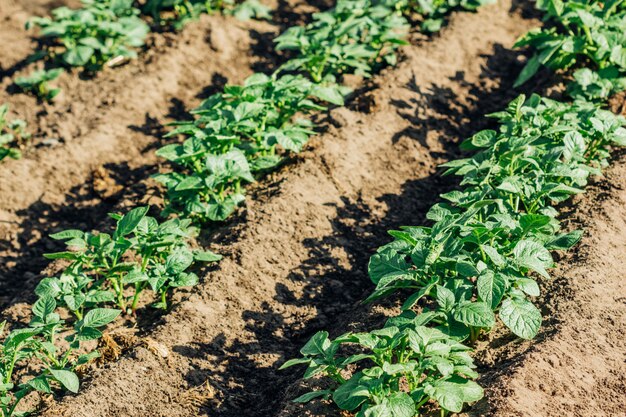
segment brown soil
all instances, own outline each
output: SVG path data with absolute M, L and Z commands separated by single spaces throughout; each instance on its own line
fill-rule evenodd
M 366 272 L 367 259 L 376 247 L 388 240 L 385 231 L 403 224 L 420 224 L 438 194 L 455 186 L 453 181 L 439 177 L 436 166 L 458 155 L 457 142 L 489 123 L 481 115 L 498 110 L 519 93 L 510 87 L 522 65 L 517 54 L 509 49 L 517 37 L 537 24 L 516 1 L 502 1 L 475 14 L 457 13 L 440 36 L 404 49 L 404 57 L 398 68 L 388 70 L 361 89 L 347 108 L 335 109 L 323 120 L 326 132 L 315 138 L 307 151 L 282 170 L 253 187 L 248 204 L 236 221 L 204 235 L 200 242 L 226 256 L 216 269 L 207 271 L 197 289 L 176 294 L 174 309 L 164 317 L 151 314 L 134 328 L 107 340 L 107 361 L 90 370 L 79 395 L 63 397 L 44 411 L 43 416 L 210 416 L 235 417 L 339 415 L 337 411 L 322 404 L 300 407 L 288 402 L 303 389 L 296 373 L 276 371 L 281 362 L 296 355 L 299 348 L 316 330 L 327 329 L 335 334 L 370 323 L 379 324 L 393 309 L 393 304 L 365 308 L 359 303 L 371 289 Z M 0 93 L 0 101 L 12 101 L 16 112 L 38 128 L 38 145 L 22 160 L 0 165 L 0 255 L 6 260 L 0 267 L 0 303 L 9 317 L 21 319 L 43 266 L 40 253 L 58 248 L 43 235 L 68 227 L 90 228 L 100 226 L 107 211 L 154 200 L 149 174 L 157 168 L 154 154 L 164 122 L 178 117 L 226 81 L 238 82 L 255 69 L 271 66 L 273 58 L 265 57 L 271 36 L 279 29 L 263 22 L 241 23 L 231 19 L 207 16 L 178 34 L 155 34 L 142 58 L 90 80 L 68 73 L 59 81 L 65 92 L 53 106 L 38 106 L 31 98 Z M 611 178 L 579 201 L 588 222 L 589 237 L 566 271 L 560 271 L 554 288 L 564 288 L 546 299 L 546 313 L 551 313 L 543 340 L 511 347 L 508 335 L 490 341 L 480 354 L 488 398 L 473 409 L 483 415 L 513 416 L 525 404 L 511 395 L 510 387 L 521 387 L 519 398 L 545 404 L 529 415 L 570 415 L 571 409 L 559 408 L 559 397 L 593 415 L 582 381 L 593 363 L 594 380 L 605 389 L 594 398 L 613 410 L 619 410 L 620 400 L 606 397 L 611 386 L 624 392 L 624 381 L 600 360 L 588 363 L 584 358 L 596 355 L 592 342 L 609 352 L 621 350 L 620 336 L 605 325 L 596 330 L 586 318 L 593 309 L 606 308 L 606 314 L 590 316 L 600 324 L 610 312 L 590 281 L 581 282 L 576 292 L 566 290 L 572 284 L 566 277 L 587 276 L 601 265 L 612 265 L 617 273 L 620 250 L 601 251 L 590 243 L 610 238 L 624 249 L 617 224 L 609 236 L 608 222 L 595 224 L 602 219 L 623 220 L 616 191 L 624 180 L 622 163 L 610 171 Z M 0 51 L 1 72 L 8 75 L 28 52 L 31 44 L 21 43 L 9 66 Z M 624 291 L 617 281 L 607 296 L 613 296 L 615 328 L 623 323 L 623 303 L 616 294 Z M 540 376 L 546 379 L 546 352 L 555 356 L 555 384 L 540 388 Z M 12 29 L 5 32 L 3 22 L 0 39 L 21 39 Z M 0 17 L 12 22 L 21 19 L 0 7 Z M 283 16 L 291 20 L 301 18 L 288 6 Z M 574 332 L 584 318 L 588 332 Z M 41 0 L 34 6 L 44 9 L 53 2 Z M 3 76 L 2 85 L 10 91 L 8 78 Z M 11 12 L 22 6 L 9 2 Z M 594 203 L 594 195 L 608 200 Z M 572 391 L 556 388 L 558 382 Z

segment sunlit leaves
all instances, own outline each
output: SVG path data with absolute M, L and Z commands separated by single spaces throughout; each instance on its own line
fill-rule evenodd
M 384 328 L 365 333 L 347 333 L 331 341 L 327 332 L 317 332 L 301 350 L 302 358 L 293 359 L 285 363 L 281 369 L 304 364 L 308 365 L 304 378 L 320 375 L 328 377 L 334 382 L 330 389 L 308 392 L 297 398 L 295 402 L 306 402 L 319 397 L 331 398 L 340 409 L 355 412 L 364 416 L 413 417 L 428 400 L 434 400 L 445 410 L 460 411 L 464 404 L 482 399 L 482 389 L 472 379 L 477 376 L 473 362 L 467 353 L 468 348 L 440 330 L 424 326 L 434 317 L 428 314 L 414 315 L 399 320 L 391 319 Z M 406 385 L 405 389 L 399 390 L 401 384 Z
M 53 10 L 53 17 L 34 18 L 28 23 L 40 27 L 39 37 L 51 44 L 50 52 L 58 45 L 64 49 L 59 57 L 63 65 L 78 67 L 84 67 L 88 70 L 97 70 L 114 59 L 125 58 L 134 58 L 137 54 L 135 48 L 142 46 L 149 31 L 149 26 L 138 17 L 139 10 L 133 7 L 133 0 L 82 0 L 84 7 L 77 9 L 71 9 L 64 7 Z
M 192 112 L 197 116 L 194 121 L 177 123 L 169 136 L 182 135 L 187 138 L 181 144 L 169 144 L 157 151 L 157 155 L 171 161 L 174 172 L 156 174 L 154 178 L 167 188 L 165 214 L 175 213 L 199 222 L 222 221 L 230 217 L 245 199 L 244 192 L 245 185 L 255 181 L 255 176 L 275 168 L 292 152 L 299 152 L 314 132 L 313 124 L 301 116 L 312 111 L 324 109 L 323 100 L 341 106 L 346 89 L 334 84 L 318 85 L 302 76 L 253 74 L 240 86 L 227 86 L 223 93 L 211 96 Z

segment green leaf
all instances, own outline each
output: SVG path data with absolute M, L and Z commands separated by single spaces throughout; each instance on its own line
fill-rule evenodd
M 432 289 L 437 284 L 437 280 L 433 280 L 432 282 L 427 285 L 423 287 L 417 292 L 408 297 L 406 301 L 403 304 L 401 308 L 403 310 L 409 310 L 423 297 L 429 294 Z
M 495 316 L 490 306 L 483 302 L 470 302 L 462 305 L 456 308 L 454 314 L 454 319 L 468 326 L 477 327 L 492 328 L 495 323 Z
M 95 51 L 92 47 L 86 46 L 77 46 L 67 50 L 63 55 L 63 60 L 68 64 L 72 66 L 83 66 L 88 63 L 90 59 L 93 55 Z
M 488 245 L 481 245 L 482 248 L 494 265 L 500 268 L 502 268 L 506 266 L 506 261 L 504 257 L 493 247 Z
M 77 253 L 68 251 L 64 251 L 64 252 L 51 253 L 47 253 L 43 255 L 46 259 L 52 259 L 50 260 L 61 259 L 74 260 L 78 259 Z
M 282 365 L 279 367 L 279 371 L 296 365 L 303 364 L 309 364 L 312 360 L 308 358 L 294 358 L 296 359 L 291 359 L 287 361 Z
M 439 305 L 444 311 L 448 312 L 455 306 L 456 300 L 454 293 L 450 290 L 440 285 L 436 285 L 436 300 Z
M 499 312 L 499 316 L 503 323 L 516 335 L 525 339 L 532 339 L 537 333 L 541 325 L 542 318 L 539 310 L 530 302 L 526 300 L 520 300 L 508 298 L 503 301 Z
M 525 214 L 520 217 L 520 226 L 522 227 L 523 233 L 533 229 L 538 229 L 550 223 L 552 217 L 538 214 Z
M 78 239 L 82 239 L 84 236 L 84 232 L 83 232 L 79 230 L 69 229 L 71 230 L 67 230 L 57 233 L 49 235 L 51 239 L 58 240 Z
M 332 86 L 322 86 L 316 85 L 311 92 L 312 94 L 320 99 L 339 106 L 344 106 L 344 99 L 341 93 L 336 87 Z
M 505 279 L 501 275 L 497 274 L 490 270 L 484 270 L 477 279 L 477 290 L 479 298 L 492 308 L 494 311 L 502 299 L 505 292 L 507 284 Z
M 305 345 L 300 351 L 301 355 L 310 356 L 324 355 L 325 351 L 330 347 L 331 343 L 328 338 L 329 334 L 325 331 L 320 331 L 313 336 Z
M 197 251 L 193 253 L 194 259 L 194 260 L 200 262 L 216 262 L 222 259 L 222 255 L 216 254 L 210 251 Z
M 44 319 L 50 314 L 53 313 L 56 308 L 56 302 L 53 297 L 47 296 L 43 296 L 36 301 L 33 306 L 32 311 L 35 316 Z
M 536 297 L 540 295 L 540 290 L 538 285 L 536 281 L 532 279 L 528 278 L 518 278 L 515 282 L 518 288 L 528 295 Z
M 368 269 L 369 275 L 372 281 L 377 284 L 384 278 L 394 278 L 399 279 L 411 277 L 408 263 L 395 251 L 390 248 L 372 256 L 369 262 Z
M 515 82 L 513 87 L 516 88 L 527 82 L 531 78 L 535 75 L 541 66 L 541 63 L 538 55 L 535 55 L 531 58 L 530 58 Z
M 306 403 L 316 398 L 323 397 L 330 395 L 332 391 L 330 390 L 322 390 L 318 391 L 313 391 L 302 395 L 293 400 L 293 402 L 298 403 Z
M 96 308 L 87 312 L 84 317 L 82 321 L 85 327 L 95 327 L 93 328 L 101 327 L 111 322 L 117 318 L 121 312 L 121 310 L 104 308 Z
M 478 401 L 483 397 L 484 393 L 481 387 L 476 383 L 457 376 L 455 376 L 449 379 L 436 381 L 431 390 L 427 390 L 430 396 L 434 398 L 444 410 L 457 413 L 462 411 L 464 403 L 468 403 Z
M 82 327 L 76 334 L 76 339 L 79 341 L 87 341 L 96 340 L 100 339 L 103 335 L 101 331 L 93 327 Z
M 381 403 L 372 407 L 370 407 L 365 410 L 364 417 L 414 417 L 417 411 L 416 408 L 415 403 L 408 393 L 402 392 L 395 392 L 386 397 L 385 397 Z
M 583 234 L 583 230 L 576 230 L 568 233 L 555 236 L 554 238 L 546 243 L 546 249 L 551 250 L 567 250 L 571 248 L 579 242 Z
M 363 375 L 360 371 L 352 376 L 349 380 L 337 388 L 333 394 L 333 399 L 339 408 L 345 410 L 352 411 L 356 409 L 369 398 L 369 392 L 366 386 L 360 385 L 360 382 Z
M 478 271 L 473 264 L 467 261 L 459 260 L 461 261 L 457 261 L 456 268 L 456 272 L 465 277 L 473 277 L 478 275 L 479 273 Z
M 138 225 L 148 212 L 149 207 L 145 206 L 143 207 L 139 207 L 132 210 L 123 217 L 118 223 L 117 228 L 115 234 L 116 239 L 127 235 L 133 232 Z
M 514 258 L 518 265 L 532 270 L 547 278 L 551 278 L 545 269 L 553 267 L 553 260 L 549 251 L 539 243 L 527 240 L 521 240 L 516 245 L 513 251 Z
M 39 376 L 39 377 L 34 378 L 26 382 L 27 385 L 31 387 L 35 390 L 39 392 L 44 392 L 42 393 L 50 394 L 51 393 L 51 389 L 49 384 L 46 378 L 44 377 Z
M 177 274 L 183 272 L 193 264 L 194 260 L 194 254 L 187 247 L 179 246 L 167 257 L 165 265 L 166 268 L 169 273 Z
M 73 393 L 77 393 L 79 389 L 79 380 L 76 374 L 73 372 L 66 370 L 50 369 L 50 372 L 56 381 L 57 381 L 67 390 Z
M 171 284 L 174 287 L 189 287 L 197 285 L 199 281 L 199 279 L 197 275 L 193 273 L 180 273 L 173 281 Z

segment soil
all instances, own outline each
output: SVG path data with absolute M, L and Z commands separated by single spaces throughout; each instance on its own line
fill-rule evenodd
M 456 13 L 441 34 L 427 40 L 417 37 L 404 49 L 401 64 L 360 85 L 349 105 L 319 116 L 324 131 L 291 164 L 252 187 L 247 205 L 233 221 L 203 234 L 199 243 L 225 255 L 218 266 L 204 271 L 199 287 L 175 294 L 173 310 L 164 316 L 150 312 L 132 328 L 114 330 L 106 340 L 105 359 L 88 371 L 80 394 L 47 401 L 43 416 L 95 417 L 100 416 L 336 416 L 340 413 L 323 403 L 297 406 L 288 402 L 304 390 L 298 372 L 278 372 L 278 365 L 294 355 L 315 331 L 326 329 L 334 334 L 368 325 L 377 325 L 396 310 L 394 301 L 368 307 L 359 303 L 372 290 L 367 275 L 367 261 L 374 249 L 388 240 L 385 230 L 405 224 L 421 224 L 438 194 L 455 187 L 454 180 L 441 177 L 436 165 L 459 156 L 458 142 L 490 123 L 483 115 L 500 109 L 520 92 L 511 86 L 524 61 L 518 52 L 510 50 L 516 38 L 538 24 L 527 2 L 504 1 L 474 13 Z M 38 128 L 35 143 L 22 160 L 0 164 L 0 307 L 11 320 L 25 320 L 33 289 L 47 264 L 40 254 L 60 248 L 45 236 L 60 229 L 104 227 L 107 212 L 159 200 L 149 176 L 159 168 L 154 153 L 167 122 L 188 116 L 187 111 L 226 82 L 237 83 L 254 71 L 272 68 L 278 56 L 267 51 L 280 26 L 207 15 L 178 34 L 153 34 L 141 58 L 90 79 L 75 73 L 64 74 L 59 81 L 64 93 L 54 105 L 40 105 L 27 96 L 12 94 L 9 77 L 29 71 L 20 64 L 33 47 L 20 26 L 27 17 L 63 3 L 38 0 L 26 7 L 12 1 L 0 4 L 0 40 L 14 43 L 12 51 L 0 51 L 1 102 L 11 102 L 14 112 Z M 624 254 L 624 159 L 622 155 L 607 177 L 576 201 L 567 217 L 588 231 L 584 243 L 562 260 L 543 302 L 546 322 L 539 340 L 519 344 L 502 330 L 480 346 L 478 357 L 488 397 L 472 408 L 469 414 L 490 416 L 617 415 L 624 410 L 624 289 L 618 277 Z M 304 20 L 324 2 L 279 2 L 281 23 Z

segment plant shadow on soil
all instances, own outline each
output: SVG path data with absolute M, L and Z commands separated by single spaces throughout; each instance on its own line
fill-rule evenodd
M 368 259 L 377 247 L 389 241 L 386 231 L 402 225 L 425 224 L 427 210 L 439 200 L 438 195 L 456 188 L 458 180 L 443 176 L 432 168 L 424 177 L 405 181 L 400 194 L 384 194 L 377 201 L 387 207 L 384 216 L 376 216 L 377 211 L 360 196 L 355 199 L 344 197 L 342 207 L 336 207 L 336 217 L 331 220 L 333 233 L 321 239 L 304 240 L 303 245 L 308 248 L 308 259 L 288 275 L 287 280 L 305 282 L 304 297 L 297 297 L 281 282 L 276 284 L 273 304 L 282 306 L 278 310 L 268 303 L 258 310 L 245 312 L 241 318 L 254 335 L 227 343 L 228 337 L 223 334 L 208 342 L 174 348 L 180 355 L 211 363 L 211 367 L 195 367 L 185 378 L 192 388 L 209 381 L 220 390 L 219 398 L 206 401 L 201 408 L 201 414 L 224 417 L 248 416 L 253 417 L 275 415 L 279 405 L 286 399 L 285 391 L 300 378 L 301 372 L 280 372 L 276 368 L 287 359 L 298 356 L 298 350 L 317 331 L 328 328 L 334 336 L 351 329 L 362 330 L 383 324 L 387 316 L 371 305 L 366 307 L 360 303 L 373 289 L 367 275 Z M 390 103 L 400 115 L 411 123 L 411 127 L 396 133 L 391 140 L 394 144 L 404 136 L 414 140 L 439 164 L 460 157 L 459 142 L 479 130 L 494 127 L 493 122 L 482 116 L 501 109 L 521 92 L 511 89 L 514 79 L 510 76 L 519 72 L 518 53 L 496 44 L 491 54 L 483 56 L 486 60 L 480 79 L 488 79 L 491 87 L 486 90 L 483 83 L 468 83 L 462 71 L 450 80 L 468 94 L 460 98 L 451 88 L 434 85 L 424 88 L 411 81 L 405 87 L 415 95 L 411 101 L 394 100 Z M 317 313 L 305 323 L 290 316 L 289 307 L 311 306 Z M 431 152 L 426 139 L 426 132 L 437 131 L 442 152 Z M 336 415 L 338 411 L 322 406 L 321 410 L 306 409 L 314 415 Z M 255 357 L 281 358 L 275 362 L 263 360 L 261 364 Z M 397 300 L 382 301 L 383 306 L 394 306 Z M 348 266 L 337 257 L 337 253 L 345 254 Z M 537 92 L 537 85 L 526 87 Z

